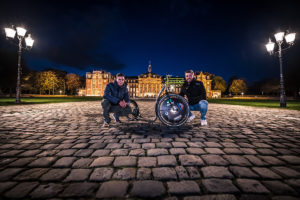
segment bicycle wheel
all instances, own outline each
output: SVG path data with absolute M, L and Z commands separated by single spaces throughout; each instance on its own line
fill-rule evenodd
M 138 105 L 134 100 L 130 100 L 130 101 L 128 105 L 129 106 L 131 111 L 128 115 L 127 117 L 132 120 L 137 119 L 137 118 L 139 115 L 139 109 Z
M 182 125 L 187 121 L 189 113 L 189 107 L 187 102 L 182 96 L 175 94 L 167 94 L 163 96 L 162 96 L 158 102 L 156 108 L 156 114 L 162 123 L 163 123 L 168 126 L 180 126 Z

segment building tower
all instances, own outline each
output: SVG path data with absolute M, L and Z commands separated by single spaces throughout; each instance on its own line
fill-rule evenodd
M 152 70 L 151 61 L 150 59 L 148 67 L 148 71 L 150 74 Z

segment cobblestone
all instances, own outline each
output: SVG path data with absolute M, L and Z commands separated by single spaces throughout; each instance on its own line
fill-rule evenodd
M 92 170 L 90 169 L 72 169 L 69 175 L 65 180 L 66 181 L 84 181 L 88 179 L 89 175 L 90 174 Z
M 162 168 L 154 168 L 152 169 L 153 175 L 156 180 L 176 180 L 177 178 L 176 171 L 172 168 L 164 167 L 160 167 Z
M 281 177 L 269 169 L 267 168 L 263 168 L 253 167 L 252 169 L 262 177 L 264 178 L 273 179 L 280 179 Z
M 59 181 L 63 180 L 66 175 L 67 175 L 70 170 L 71 169 L 52 169 L 46 173 L 42 176 L 41 176 L 40 180 L 45 181 Z
M 138 167 L 155 167 L 157 162 L 156 159 L 157 161 L 156 157 L 140 157 L 138 163 Z
M 29 169 L 22 172 L 17 176 L 14 179 L 14 180 L 23 181 L 37 180 L 41 175 L 45 174 L 48 170 L 47 168 L 31 168 L 33 169 Z
M 183 166 L 176 166 L 175 169 L 179 179 L 185 179 L 189 178 L 189 176 L 186 170 Z
M 281 182 L 282 181 L 262 181 L 263 184 L 271 191 L 275 194 L 281 194 L 279 195 L 286 194 L 290 194 L 295 195 L 297 194 L 295 190 L 286 184 Z
M 171 155 L 167 155 L 165 156 L 158 156 L 157 158 L 158 162 L 158 166 L 176 166 L 177 164 L 176 157 Z
M 81 158 L 77 160 L 73 163 L 72 167 L 75 168 L 88 168 L 93 160 L 94 159 L 86 158 Z
M 186 167 L 187 172 L 188 171 L 190 179 L 199 179 L 201 176 L 199 172 L 196 167 Z
M 205 167 L 201 168 L 201 170 L 205 178 L 234 178 L 232 174 L 229 172 L 227 168 L 218 166 L 207 166 L 209 167 Z
M 167 149 L 163 149 L 162 148 L 158 149 L 151 149 L 147 150 L 147 155 L 150 156 L 154 156 L 167 155 L 168 153 Z
M 102 181 L 109 180 L 111 177 L 113 172 L 113 168 L 96 168 L 91 175 L 90 178 L 91 181 Z
M 186 154 L 186 152 L 184 148 L 173 148 L 169 149 L 170 153 L 174 155 L 179 155 Z
M 128 185 L 129 184 L 125 181 L 107 181 L 109 182 L 104 182 L 99 189 L 96 195 L 97 198 L 124 198 L 127 191 Z
M 203 166 L 204 164 L 204 163 L 200 157 L 195 155 L 179 155 L 179 158 L 181 165 L 186 166 Z
M 113 179 L 117 179 L 128 180 L 133 179 L 135 178 L 136 170 L 135 168 L 122 168 L 124 169 L 120 169 L 113 175 Z
M 30 191 L 34 189 L 34 188 L 38 186 L 38 182 L 24 182 L 20 183 L 7 192 L 5 193 L 5 197 L 10 198 L 16 199 L 23 198 L 28 195 Z
M 63 190 L 63 186 L 62 184 L 50 183 L 48 184 L 42 184 L 37 187 L 32 193 L 31 191 L 30 197 L 34 199 L 43 199 L 55 197 L 59 193 Z
M 259 181 L 250 179 L 237 179 L 237 183 L 240 188 L 241 188 L 243 192 L 250 193 L 269 193 L 269 192 Z
M 133 156 L 120 156 L 122 157 L 117 157 L 114 162 L 114 166 L 117 167 L 132 166 L 136 166 L 136 162 L 137 158 Z
M 111 164 L 113 162 L 114 158 L 115 157 L 100 157 L 96 159 L 91 163 L 91 165 L 89 166 L 94 167 L 107 166 Z
M 174 195 L 178 194 L 182 195 L 193 194 L 199 194 L 201 192 L 199 187 L 197 183 L 193 181 L 182 181 L 178 182 L 167 182 L 168 187 L 169 189 L 169 193 Z
M 221 156 L 217 155 L 202 155 L 201 158 L 209 165 L 217 165 L 224 166 L 229 165 L 229 162 L 222 158 Z
M 140 180 L 150 180 L 151 178 L 151 169 L 147 168 L 139 168 L 137 172 L 137 179 Z
M 230 169 L 237 178 L 258 178 L 259 176 L 250 169 L 246 167 L 232 166 L 230 166 Z
M 209 193 L 234 193 L 239 192 L 239 191 L 236 186 L 234 186 L 231 180 L 225 179 L 203 179 L 202 181 L 205 188 Z
M 38 158 L 38 159 L 32 162 L 27 166 L 31 167 L 48 167 L 57 159 L 54 157 L 41 157 L 43 158 Z
M 54 167 L 70 167 L 76 159 L 76 157 L 64 157 L 62 158 L 61 158 L 58 160 L 56 162 L 53 166 Z
M 130 193 L 131 196 L 133 197 L 152 198 L 160 196 L 162 196 L 166 191 L 162 183 L 163 182 L 148 180 L 144 181 L 137 181 L 133 183 L 133 187 Z
M 129 121 L 122 117 L 123 124 L 111 123 L 110 128 L 102 128 L 103 119 L 100 102 L 81 102 L 50 104 L 7 106 L 0 107 L 0 199 L 103 199 L 123 199 L 148 198 L 169 200 L 218 199 L 238 200 L 261 199 L 270 199 L 274 200 L 299 199 L 300 195 L 300 129 L 299 125 L 300 115 L 299 111 L 214 104 L 210 104 L 207 119 L 210 126 L 204 127 L 200 126 L 200 112 L 193 112 L 197 116 L 192 122 L 176 128 L 168 128 L 158 121 L 150 125 L 145 120 L 154 118 L 154 102 L 138 100 L 143 120 Z
M 92 195 L 97 187 L 99 185 L 95 183 L 82 182 L 84 183 L 70 183 L 70 185 L 64 190 L 60 196 L 63 197 L 87 197 L 92 196 Z

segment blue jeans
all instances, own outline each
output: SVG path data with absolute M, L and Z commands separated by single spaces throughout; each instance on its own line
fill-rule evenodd
M 208 108 L 208 102 L 205 100 L 200 100 L 198 104 L 190 105 L 189 106 L 190 111 L 189 116 L 193 115 L 192 114 L 191 111 L 200 111 L 201 115 L 201 120 L 206 120 L 206 115 Z

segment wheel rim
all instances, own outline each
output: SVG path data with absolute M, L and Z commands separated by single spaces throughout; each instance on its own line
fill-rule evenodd
M 180 126 L 184 123 L 186 122 L 189 109 L 187 104 L 177 95 L 168 96 L 170 97 L 166 96 L 166 97 L 161 99 L 158 106 L 158 115 L 160 120 L 165 124 L 169 126 Z

